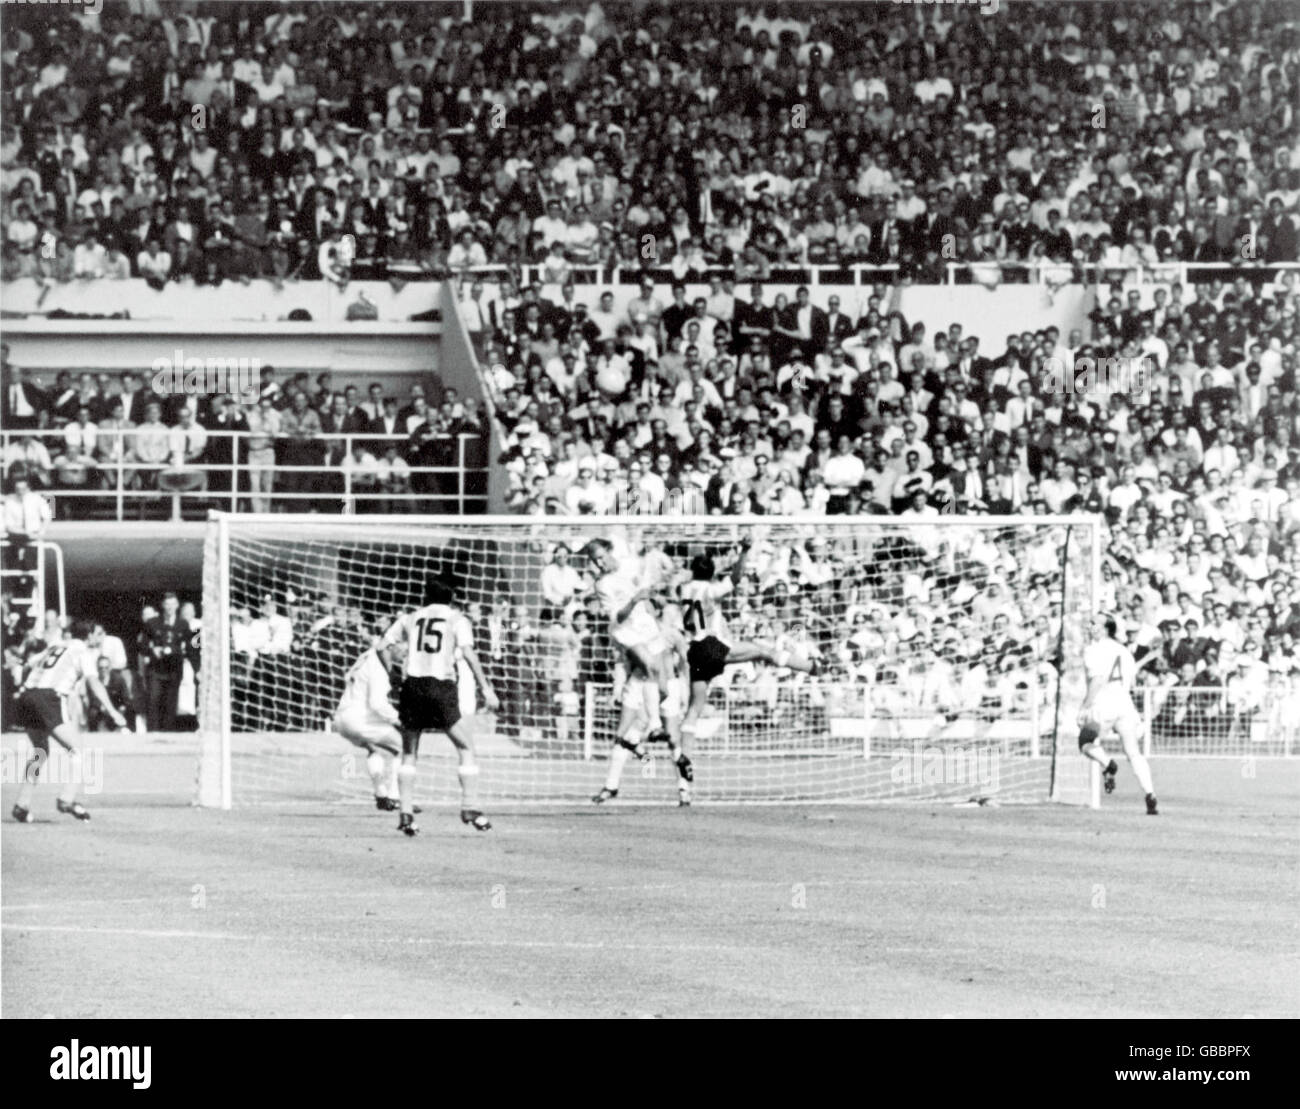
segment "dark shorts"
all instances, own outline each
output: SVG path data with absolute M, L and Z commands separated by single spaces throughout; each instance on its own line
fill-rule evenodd
M 65 718 L 63 700 L 53 689 L 35 689 L 22 692 L 17 701 L 15 719 L 18 724 L 30 733 L 48 734 L 55 728 L 67 722 Z
M 400 687 L 398 709 L 400 725 L 406 731 L 446 730 L 455 725 L 461 718 L 457 682 L 432 678 L 406 678 Z
M 709 682 L 723 673 L 730 650 L 728 646 L 712 635 L 690 643 L 687 656 L 690 682 Z

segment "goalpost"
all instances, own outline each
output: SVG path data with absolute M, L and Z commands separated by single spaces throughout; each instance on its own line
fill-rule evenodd
M 480 657 L 502 703 L 498 714 L 486 715 L 467 668 L 462 665 L 462 707 L 473 708 L 484 806 L 582 804 L 600 787 L 617 718 L 620 672 L 580 549 L 592 538 L 607 538 L 672 600 L 670 586 L 696 553 L 710 553 L 726 575 L 744 538 L 750 542 L 743 578 L 724 606 L 732 638 L 774 641 L 821 657 L 825 672 L 817 678 L 753 663 L 730 668 L 713 691 L 695 743 L 696 803 L 850 803 L 916 800 L 1097 804 L 1097 779 L 1076 746 L 1078 709 L 1084 692 L 1081 659 L 1099 588 L 1100 524 L 1094 517 L 346 517 L 211 514 L 205 550 L 198 804 L 214 807 L 288 801 L 323 802 L 369 799 L 364 755 L 329 730 L 347 668 L 397 614 L 422 603 L 427 576 L 447 572 L 459 581 Z M 619 803 L 673 803 L 676 797 L 674 769 L 661 746 L 657 759 L 629 766 Z M 421 803 L 455 803 L 457 786 L 450 742 L 430 735 L 421 746 Z

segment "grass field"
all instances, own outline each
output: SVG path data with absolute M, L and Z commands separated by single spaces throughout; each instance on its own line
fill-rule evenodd
M 1159 760 L 1154 764 L 1165 815 L 1147 819 L 1128 768 L 1100 812 L 1049 806 L 966 809 L 920 804 L 851 808 L 584 808 L 494 814 L 497 830 L 476 836 L 445 810 L 424 813 L 420 839 L 399 837 L 393 816 L 354 805 L 202 811 L 187 806 L 190 760 L 157 758 L 156 788 L 89 797 L 94 819 L 84 826 L 55 815 L 53 789 L 41 788 L 33 827 L 9 821 L 15 787 L 5 786 L 2 836 L 4 1017 L 735 1016 L 1184 1016 L 1300 1016 L 1300 761 L 1260 761 L 1246 778 L 1239 760 Z

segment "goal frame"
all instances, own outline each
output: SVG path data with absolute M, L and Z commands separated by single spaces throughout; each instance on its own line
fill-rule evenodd
M 233 739 L 230 647 L 231 524 L 293 529 L 297 524 L 333 531 L 340 540 L 373 538 L 374 528 L 415 529 L 422 527 L 497 528 L 524 532 L 537 527 L 590 533 L 603 525 L 708 527 L 816 529 L 819 524 L 842 526 L 856 522 L 894 528 L 957 527 L 1032 529 L 1092 527 L 1096 538 L 1089 547 L 1089 594 L 1095 603 L 1100 594 L 1102 557 L 1101 538 L 1104 519 L 1096 514 L 1027 516 L 948 514 L 932 517 L 818 515 L 806 516 L 744 515 L 727 516 L 697 515 L 670 516 L 642 515 L 593 516 L 447 515 L 327 515 L 303 513 L 236 513 L 210 509 L 204 556 L 204 608 L 202 617 L 204 654 L 215 650 L 214 670 L 219 692 L 217 720 L 207 719 L 207 697 L 200 696 L 200 756 L 194 803 L 200 807 L 230 810 L 234 807 L 232 764 Z M 1087 808 L 1100 808 L 1101 778 L 1098 766 L 1090 760 Z M 211 558 L 221 601 L 211 613 L 206 592 Z M 584 692 L 582 703 L 584 745 L 590 746 L 591 696 Z M 1060 781 L 1054 770 L 1047 802 L 1060 801 Z M 1054 728 L 1054 743 L 1059 755 L 1061 723 Z M 770 801 L 774 804 L 807 804 L 803 801 Z M 876 803 L 835 800 L 832 804 Z

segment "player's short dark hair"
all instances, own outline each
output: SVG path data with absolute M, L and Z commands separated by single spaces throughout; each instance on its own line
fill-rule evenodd
M 95 624 L 90 621 L 85 619 L 78 618 L 71 621 L 68 631 L 70 639 L 83 641 L 88 639 L 93 633 Z
M 432 574 L 426 579 L 425 588 L 426 604 L 452 604 L 457 598 L 458 591 L 455 581 L 445 574 Z
M 612 551 L 613 545 L 607 539 L 597 538 L 589 541 L 582 550 L 582 554 L 589 559 L 593 558 L 597 550 Z
M 696 580 L 711 581 L 714 577 L 716 570 L 713 558 L 707 554 L 699 554 L 692 558 L 690 566 L 692 577 Z
M 1114 616 L 1109 614 L 1103 615 L 1103 623 L 1107 634 L 1112 637 L 1117 636 L 1118 630 L 1118 625 Z

